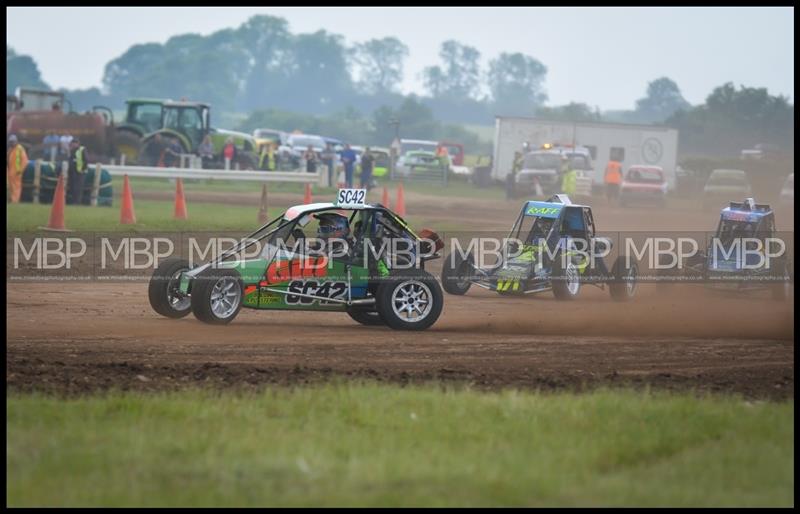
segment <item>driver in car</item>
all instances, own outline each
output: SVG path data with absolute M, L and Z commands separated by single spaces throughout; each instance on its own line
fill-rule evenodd
M 315 218 L 319 220 L 319 224 L 317 232 L 317 238 L 323 242 L 329 255 L 338 255 L 349 254 L 353 247 L 354 242 L 352 237 L 347 216 L 332 212 L 316 214 Z

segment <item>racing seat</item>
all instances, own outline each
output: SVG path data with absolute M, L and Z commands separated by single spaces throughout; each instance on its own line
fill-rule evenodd
M 563 235 L 579 239 L 586 239 L 587 231 L 582 212 L 580 209 L 569 209 L 565 214 L 562 223 L 561 231 Z

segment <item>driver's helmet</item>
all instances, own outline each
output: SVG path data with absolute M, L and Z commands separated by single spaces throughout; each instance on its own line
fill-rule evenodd
M 350 235 L 350 231 L 348 218 L 346 216 L 336 213 L 323 213 L 315 216 L 319 221 L 318 231 L 317 234 L 320 239 L 337 238 L 344 239 Z

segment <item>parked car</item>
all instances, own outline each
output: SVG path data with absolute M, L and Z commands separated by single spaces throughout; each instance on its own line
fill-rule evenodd
M 382 177 L 388 175 L 389 170 L 390 154 L 389 149 L 380 147 L 371 147 L 370 152 L 375 159 L 375 162 L 373 170 L 373 177 Z
M 626 206 L 635 203 L 652 205 L 653 204 L 663 207 L 666 205 L 666 197 L 668 185 L 662 168 L 658 166 L 638 165 L 634 165 L 629 168 L 623 179 L 620 190 L 620 206 Z
M 701 202 L 702 209 L 707 211 L 716 210 L 728 205 L 732 198 L 742 198 L 752 196 L 752 190 L 749 181 L 745 172 L 741 170 L 731 169 L 714 169 L 710 175 L 705 185 Z
M 318 135 L 304 134 L 291 134 L 286 138 L 286 143 L 279 148 L 279 155 L 284 159 L 288 158 L 291 162 L 293 167 L 299 167 L 303 154 L 310 145 L 319 156 L 324 149 L 326 145 L 325 139 Z
M 440 163 L 438 158 L 434 152 L 422 151 L 411 151 L 402 155 L 397 162 L 397 172 L 400 176 L 407 177 L 417 172 L 434 171 L 441 171 Z
M 261 128 L 254 130 L 253 135 L 256 142 L 257 153 L 260 153 L 264 145 L 269 144 L 273 144 L 276 148 L 284 144 L 288 138 L 288 134 L 282 131 L 272 129 Z

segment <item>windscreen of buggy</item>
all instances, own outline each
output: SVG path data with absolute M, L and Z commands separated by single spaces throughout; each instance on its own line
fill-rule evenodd
M 758 222 L 756 221 L 723 219 L 716 237 L 726 244 L 740 238 L 751 238 L 756 236 L 756 230 L 758 226 Z
M 663 183 L 663 175 L 659 170 L 643 168 L 634 168 L 629 170 L 625 180 L 627 181 L 635 183 L 646 183 L 659 184 Z
M 526 245 L 539 243 L 547 240 L 555 223 L 555 219 L 551 218 L 530 216 L 527 216 L 523 219 L 518 236 L 524 236 L 523 240 Z

